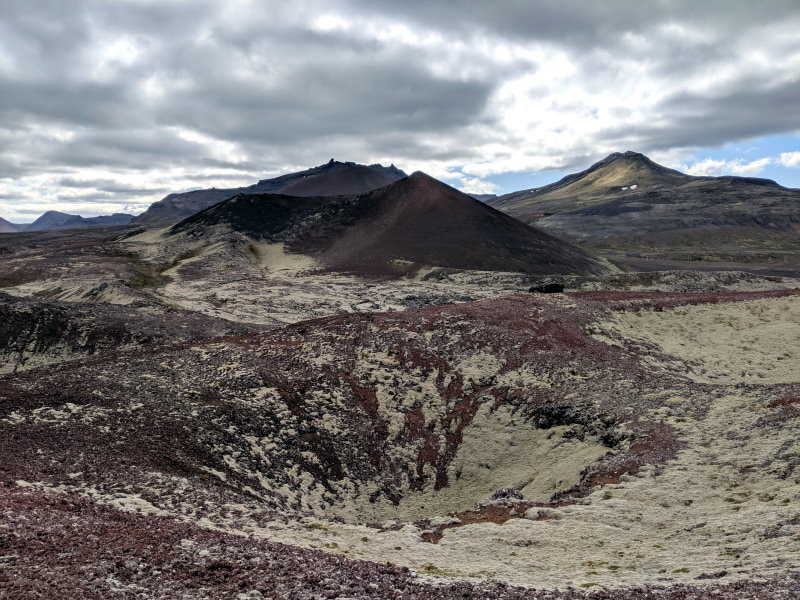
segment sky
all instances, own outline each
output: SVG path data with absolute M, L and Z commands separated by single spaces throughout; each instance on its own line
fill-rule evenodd
M 409 173 L 420 169 L 469 193 L 502 193 L 547 184 L 617 151 L 636 150 L 663 164 L 697 175 L 727 174 L 769 177 L 788 187 L 800 187 L 800 4 L 797 0 L 648 0 L 498 0 L 403 0 L 253 1 L 247 0 L 0 0 L 0 218 L 28 223 L 48 209 L 89 216 L 119 212 L 139 213 L 168 193 L 208 187 L 232 187 L 335 160 L 396 165 Z

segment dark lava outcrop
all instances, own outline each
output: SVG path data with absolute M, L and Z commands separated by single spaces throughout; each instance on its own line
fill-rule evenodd
M 124 349 L 149 349 L 159 346 L 218 336 L 254 332 L 258 327 L 227 321 L 176 309 L 165 310 L 154 307 L 135 307 L 100 304 L 80 304 L 17 298 L 0 293 L 0 373 L 29 369 L 38 366 L 106 354 Z
M 386 167 L 379 164 L 369 165 L 361 165 L 350 162 L 340 162 L 332 159 L 328 163 L 302 171 L 288 174 L 269 179 L 261 180 L 256 184 L 240 188 L 219 189 L 215 188 L 170 194 L 160 201 L 153 204 L 143 213 L 133 219 L 133 224 L 151 227 L 161 227 L 173 224 L 206 208 L 240 193 L 278 193 L 294 196 L 328 196 L 340 194 L 355 194 L 373 190 L 406 176 L 404 172 L 393 165 Z
M 348 196 L 300 198 L 274 194 L 240 194 L 188 218 L 172 227 L 171 233 L 201 238 L 219 225 L 260 240 L 283 243 L 290 252 L 314 256 L 325 269 L 372 275 L 403 274 L 427 266 L 474 270 L 522 272 L 533 274 L 574 273 L 601 273 L 607 268 L 583 251 L 506 215 L 418 171 L 409 177 L 368 193 Z

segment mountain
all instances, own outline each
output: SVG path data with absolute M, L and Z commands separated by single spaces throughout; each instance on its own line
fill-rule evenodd
M 410 176 L 370 192 L 346 196 L 302 198 L 276 194 L 239 194 L 180 222 L 171 228 L 172 235 L 188 235 L 194 238 L 213 236 L 220 228 L 272 243 L 283 243 L 289 252 L 313 256 L 324 269 L 374 275 L 402 274 L 426 266 L 474 270 L 507 271 L 541 274 L 603 272 L 605 268 L 583 251 L 506 215 L 419 171 Z
M 783 188 L 772 180 L 747 177 L 696 177 L 661 166 L 638 152 L 613 153 L 584 171 L 567 176 L 555 183 L 539 188 L 515 192 L 487 201 L 490 205 L 572 242 L 597 250 L 605 249 L 655 253 L 665 257 L 683 253 L 696 258 L 720 258 L 745 261 L 773 257 L 795 260 L 800 254 L 800 190 Z
M 474 198 L 483 202 L 487 202 L 496 198 L 497 198 L 497 194 L 477 194 L 471 193 L 470 196 Z
M 19 227 L 16 225 L 0 217 L 0 233 L 13 233 L 19 231 Z
M 302 171 L 263 180 L 248 187 L 220 189 L 214 188 L 171 194 L 150 206 L 146 211 L 134 219 L 133 223 L 148 226 L 164 226 L 173 224 L 206 208 L 240 193 L 278 193 L 298 197 L 356 194 L 373 190 L 405 177 L 406 173 L 392 165 L 385 167 L 379 164 L 361 165 L 351 162 L 341 162 L 331 159 L 328 163 Z
M 32 223 L 22 227 L 18 230 L 31 231 L 52 230 L 91 227 L 125 225 L 131 222 L 133 215 L 120 213 L 87 218 L 79 216 L 51 210 L 44 213 Z

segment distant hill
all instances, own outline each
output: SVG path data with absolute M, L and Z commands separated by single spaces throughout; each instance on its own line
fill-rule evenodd
M 346 196 L 301 198 L 275 194 L 239 194 L 186 219 L 172 227 L 171 235 L 188 235 L 193 238 L 218 235 L 221 227 L 264 241 L 284 244 L 289 252 L 313 256 L 324 269 L 372 275 L 403 274 L 425 265 L 459 269 L 521 272 L 538 274 L 603 272 L 606 268 L 582 250 L 514 219 L 423 173 L 417 173 L 371 192 Z
M 19 226 L 8 221 L 0 217 L 0 233 L 13 233 L 19 231 Z
M 702 259 L 754 260 L 768 258 L 793 260 L 800 255 L 800 190 L 784 188 L 771 180 L 747 177 L 695 177 L 661 166 L 638 152 L 613 153 L 584 171 L 566 176 L 558 182 L 539 188 L 515 192 L 487 201 L 490 205 L 565 239 L 596 250 L 609 249 Z
M 487 202 L 496 198 L 497 198 L 497 194 L 467 194 L 474 198 L 483 202 Z
M 47 211 L 32 223 L 22 226 L 18 226 L 18 231 L 33 231 L 67 229 L 74 228 L 92 227 L 126 225 L 132 221 L 133 215 L 121 213 L 117 213 L 110 215 L 106 215 L 88 218 L 56 211 Z
M 160 227 L 175 223 L 221 201 L 241 193 L 278 193 L 299 197 L 355 194 L 373 190 L 407 176 L 404 172 L 393 165 L 387 167 L 377 164 L 367 166 L 349 162 L 340 162 L 332 159 L 328 163 L 302 171 L 260 181 L 248 187 L 220 189 L 215 188 L 170 194 L 152 205 L 143 213 L 133 220 L 134 224 Z

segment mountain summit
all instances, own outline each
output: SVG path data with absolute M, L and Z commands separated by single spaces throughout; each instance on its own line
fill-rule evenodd
M 293 197 L 276 194 L 240 194 L 205 210 L 175 225 L 170 232 L 196 238 L 217 235 L 221 227 L 262 241 L 284 244 L 288 252 L 313 256 L 324 269 L 374 275 L 402 274 L 426 266 L 474 270 L 508 271 L 541 274 L 602 272 L 604 268 L 582 250 L 524 224 L 421 172 L 416 173 L 374 191 L 361 194 L 331 197 Z

